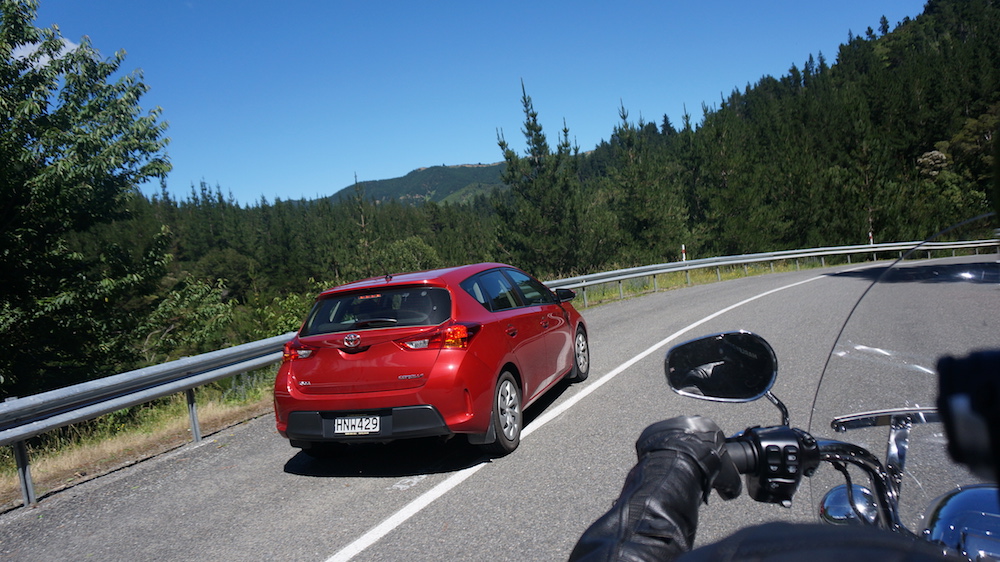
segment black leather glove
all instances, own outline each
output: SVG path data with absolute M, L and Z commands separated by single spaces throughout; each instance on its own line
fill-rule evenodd
M 718 427 L 710 419 L 698 417 L 678 417 L 653 424 L 644 430 L 636 444 L 638 461 L 628 475 L 615 505 L 587 529 L 574 548 L 569 560 L 605 561 L 618 560 L 670 560 L 689 550 L 694 542 L 699 507 L 713 487 L 725 498 L 735 497 L 740 492 L 740 479 L 735 466 L 725 453 L 724 437 Z
M 939 393 L 937 405 L 946 429 L 949 453 L 955 461 L 967 465 L 975 474 L 985 479 L 1000 480 L 1000 410 L 996 407 L 1000 400 L 1000 349 L 974 352 L 965 357 L 944 356 L 939 359 L 937 366 L 939 377 Z
M 703 477 L 702 483 L 703 499 L 706 503 L 710 490 L 714 488 L 724 500 L 728 500 L 739 496 L 742 488 L 741 478 L 725 447 L 725 436 L 712 419 L 699 416 L 680 416 L 652 424 L 643 431 L 636 443 L 637 456 L 641 459 L 646 454 L 669 450 L 681 452 L 690 456 L 701 470 Z

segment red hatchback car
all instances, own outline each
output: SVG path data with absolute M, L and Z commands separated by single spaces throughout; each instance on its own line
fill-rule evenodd
M 502 456 L 519 446 L 523 410 L 562 380 L 583 381 L 589 373 L 589 348 L 585 321 L 570 303 L 576 294 L 566 288 L 553 291 L 523 271 L 504 264 L 486 263 L 369 279 L 336 287 L 320 294 L 297 335 L 285 345 L 284 359 L 276 379 L 274 397 L 277 429 L 292 445 L 312 454 L 320 454 L 328 443 L 387 441 L 404 438 L 466 434 L 470 442 Z

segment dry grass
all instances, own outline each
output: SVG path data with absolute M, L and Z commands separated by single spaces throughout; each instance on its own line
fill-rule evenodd
M 190 424 L 186 409 L 175 408 L 149 426 L 124 432 L 105 439 L 83 441 L 50 453 L 32 454 L 30 470 L 36 494 L 39 499 L 82 482 L 136 463 L 191 442 Z M 271 412 L 272 399 L 268 396 L 249 404 L 232 405 L 209 402 L 198 405 L 198 417 L 203 437 L 244 421 Z M 0 513 L 23 505 L 19 481 L 16 472 L 7 471 L 0 475 Z

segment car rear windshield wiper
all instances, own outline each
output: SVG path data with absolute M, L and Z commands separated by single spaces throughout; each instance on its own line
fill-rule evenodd
M 368 327 L 387 327 L 396 325 L 398 321 L 393 318 L 370 318 L 372 319 L 359 320 L 355 322 L 354 326 L 355 328 Z

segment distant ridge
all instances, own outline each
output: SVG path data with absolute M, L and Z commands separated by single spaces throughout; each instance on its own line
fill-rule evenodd
M 479 195 L 487 195 L 495 189 L 503 187 L 500 177 L 505 163 L 500 162 L 489 164 L 467 164 L 418 168 L 399 178 L 369 181 L 359 181 L 357 185 L 363 188 L 366 198 L 384 202 L 394 200 L 404 203 L 416 204 L 425 202 L 446 203 L 467 203 Z M 355 186 L 351 185 L 340 190 L 332 196 L 337 199 L 353 196 Z

